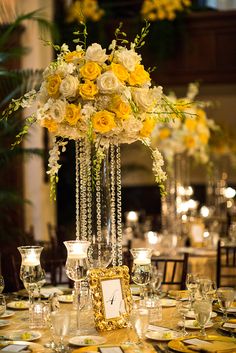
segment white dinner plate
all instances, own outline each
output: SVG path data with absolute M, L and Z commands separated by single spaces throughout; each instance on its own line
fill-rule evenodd
M 72 303 L 73 301 L 73 295 L 71 294 L 67 294 L 65 295 L 60 295 L 58 298 L 59 301 L 63 303 Z
M 74 336 L 76 337 L 72 337 L 69 341 L 70 344 L 77 346 L 85 346 L 98 345 L 103 344 L 108 340 L 104 337 L 100 336 Z
M 29 308 L 29 302 L 27 301 L 20 300 L 22 301 L 14 301 L 7 303 L 7 307 L 13 309 L 21 310 L 25 310 Z
M 176 306 L 176 300 L 172 299 L 170 299 L 162 298 L 160 301 L 162 307 L 171 307 Z
M 196 320 L 185 320 L 185 327 L 191 329 L 200 329 L 200 326 L 198 325 Z M 213 322 L 209 321 L 205 326 L 205 328 L 209 328 L 213 326 Z M 182 327 L 183 325 L 183 321 L 179 321 L 178 324 L 178 326 Z
M 10 325 L 10 321 L 8 320 L 0 320 L 0 327 L 2 327 Z
M 12 316 L 15 315 L 15 312 L 11 310 L 6 310 L 5 313 L 0 316 L 1 320 L 3 318 L 7 318 Z
M 8 338 L 7 339 L 19 341 L 28 341 L 28 342 L 36 340 L 40 338 L 41 337 L 41 333 L 39 332 L 27 330 L 17 330 L 10 333 L 5 333 L 4 336 Z
M 2 349 L 4 345 L 11 345 L 9 344 L 16 345 L 29 346 L 29 347 L 32 352 L 33 353 L 45 353 L 45 347 L 42 345 L 37 343 L 26 341 L 0 341 L 1 347 Z M 24 351 L 25 350 L 21 351 L 24 352 Z
M 181 332 L 174 331 L 170 330 L 170 331 L 161 332 L 155 331 L 151 331 L 146 333 L 146 337 L 153 340 L 163 341 L 167 341 L 178 338 L 179 337 L 182 335 Z
M 195 319 L 195 316 L 194 311 L 189 311 L 186 315 L 187 318 Z M 215 318 L 217 315 L 217 313 L 213 312 L 211 314 L 211 318 Z

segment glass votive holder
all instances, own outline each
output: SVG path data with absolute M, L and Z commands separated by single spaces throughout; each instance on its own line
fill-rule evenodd
M 149 297 L 145 299 L 145 307 L 149 309 L 149 319 L 150 323 L 163 320 L 162 319 L 162 305 L 161 307 L 160 299 L 157 297 Z
M 31 329 L 38 328 L 42 328 L 46 327 L 45 316 L 45 306 L 43 302 L 39 301 L 37 301 L 31 305 L 29 311 L 30 311 L 29 320 L 29 326 Z

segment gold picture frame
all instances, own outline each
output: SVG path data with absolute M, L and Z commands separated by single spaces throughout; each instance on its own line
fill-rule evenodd
M 107 331 L 125 327 L 132 307 L 132 298 L 129 281 L 130 279 L 128 266 L 116 266 L 109 268 L 98 268 L 90 270 L 88 276 L 89 284 L 92 296 L 92 301 L 93 305 L 95 326 L 99 331 Z

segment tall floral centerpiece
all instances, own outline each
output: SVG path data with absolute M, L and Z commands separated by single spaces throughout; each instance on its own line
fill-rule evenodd
M 137 51 L 143 46 L 148 30 L 149 24 L 148 23 L 130 44 L 126 39 L 126 34 L 121 31 L 121 25 L 115 32 L 115 38 L 107 50 L 96 43 L 86 46 L 87 33 L 85 25 L 81 31 L 75 32 L 76 37 L 74 41 L 77 45 L 72 52 L 65 43 L 61 47 L 53 46 L 58 52 L 56 60 L 50 63 L 44 71 L 41 85 L 38 91 L 32 90 L 19 99 L 13 101 L 3 114 L 3 118 L 8 117 L 14 110 L 31 106 L 36 103 L 37 108 L 33 114 L 25 119 L 25 125 L 16 143 L 19 143 L 32 124 L 37 123 L 48 130 L 53 135 L 53 146 L 50 152 L 48 175 L 50 175 L 52 197 L 55 197 L 58 174 L 60 168 L 59 159 L 61 152 L 65 151 L 68 140 L 75 140 L 76 170 L 76 240 L 88 240 L 91 244 L 89 252 L 89 258 L 93 267 L 106 266 L 112 261 L 113 266 L 122 263 L 121 195 L 120 144 L 125 143 L 129 144 L 139 140 L 150 149 L 153 160 L 153 169 L 157 183 L 162 184 L 167 175 L 162 171 L 163 159 L 157 148 L 152 148 L 150 144 L 150 134 L 161 117 L 165 114 L 170 115 L 176 110 L 164 95 L 160 86 L 152 86 L 149 70 L 144 69 L 141 56 Z
M 189 159 L 192 158 L 196 163 L 205 164 L 209 162 L 210 147 L 209 143 L 211 135 L 218 127 L 213 120 L 208 118 L 206 112 L 206 107 L 209 106 L 209 102 L 196 101 L 196 96 L 199 91 L 199 87 L 197 83 L 191 83 L 188 87 L 186 97 L 178 98 L 173 92 L 168 96 L 169 100 L 174 104 L 177 110 L 182 112 L 182 119 L 175 119 L 169 121 L 164 123 L 157 124 L 152 134 L 152 147 L 158 146 L 166 161 L 167 167 L 168 178 L 166 186 L 167 190 L 167 195 L 162 198 L 162 209 L 163 227 L 170 232 L 180 232 L 176 225 L 181 223 L 178 215 L 181 211 L 181 205 L 191 194 L 191 189 L 188 188 L 189 184 Z M 175 118 L 175 112 L 172 116 Z

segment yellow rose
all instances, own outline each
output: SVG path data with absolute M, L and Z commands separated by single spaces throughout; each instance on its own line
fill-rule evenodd
M 190 135 L 184 137 L 184 143 L 187 148 L 190 149 L 194 148 L 196 146 L 196 142 L 194 138 L 192 137 L 194 136 L 188 136 Z
M 169 128 L 162 128 L 159 132 L 159 138 L 162 140 L 167 139 L 170 135 L 171 133 Z
M 113 72 L 116 76 L 121 82 L 127 81 L 129 77 L 129 74 L 127 70 L 123 65 L 114 63 L 111 63 L 111 68 Z
M 138 64 L 137 66 L 136 64 L 135 70 L 130 73 L 129 80 L 130 85 L 134 86 L 135 85 L 141 85 L 145 83 L 150 80 L 150 76 L 148 72 L 146 71 L 145 70 L 143 65 Z
M 52 74 L 47 77 L 47 81 L 46 86 L 49 96 L 54 97 L 54 98 L 59 94 L 59 90 L 61 82 L 62 81 L 61 78 L 58 74 Z
M 53 133 L 57 132 L 58 128 L 58 124 L 51 118 L 44 118 L 46 119 L 41 120 L 40 125 L 43 127 L 47 128 L 49 132 Z
M 85 65 L 80 68 L 80 73 L 83 78 L 89 80 L 95 80 L 101 73 L 101 68 L 97 63 L 93 62 L 87 62 Z
M 149 137 L 151 133 L 155 126 L 155 122 L 156 123 L 154 118 L 152 118 L 148 117 L 143 123 L 143 126 L 141 130 L 140 131 L 140 136 L 143 137 Z
M 64 60 L 68 63 L 77 62 L 84 56 L 84 52 L 81 50 L 79 51 L 73 51 L 66 54 L 65 53 Z
M 94 130 L 97 132 L 104 133 L 106 133 L 110 131 L 114 128 L 116 127 L 115 120 L 114 121 L 115 116 L 114 114 L 106 110 L 104 110 L 94 114 L 92 121 Z
M 65 119 L 71 126 L 76 125 L 79 119 L 81 118 L 80 113 L 80 109 L 81 109 L 80 105 L 70 104 L 69 103 L 66 107 Z
M 93 100 L 95 95 L 99 92 L 98 91 L 97 85 L 90 81 L 86 81 L 85 83 L 80 85 L 79 88 L 79 93 L 83 99 L 92 100 Z
M 188 117 L 187 117 L 185 121 L 185 126 L 188 130 L 192 132 L 196 130 L 197 126 L 197 122 L 196 119 Z
M 201 132 L 200 134 L 199 132 L 199 138 L 202 144 L 207 144 L 209 139 L 209 133 L 205 132 Z
M 113 99 L 113 104 L 111 108 L 111 109 L 115 114 L 116 112 L 117 117 L 121 119 L 127 119 L 131 113 L 131 109 L 130 105 L 124 102 L 120 97 L 121 96 L 115 96 Z
M 205 111 L 201 109 L 197 109 L 197 117 L 200 123 L 201 123 L 205 125 L 206 123 L 206 115 Z

